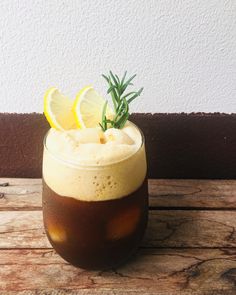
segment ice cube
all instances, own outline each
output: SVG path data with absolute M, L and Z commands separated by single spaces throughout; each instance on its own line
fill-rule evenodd
M 101 138 L 103 138 L 103 136 L 102 132 L 100 128 L 84 128 L 86 129 L 74 130 L 70 130 L 68 133 L 68 134 L 77 144 L 94 143 L 99 143 L 101 142 Z
M 65 242 L 67 238 L 65 229 L 62 226 L 50 224 L 47 225 L 47 230 L 48 234 L 53 242 L 61 243 Z
M 123 238 L 133 233 L 139 221 L 140 217 L 140 209 L 137 207 L 133 207 L 131 208 L 130 208 L 125 211 L 123 211 L 113 218 L 107 225 L 107 239 L 111 240 L 115 240 Z
M 130 145 L 134 144 L 134 142 L 126 133 L 121 130 L 115 128 L 111 128 L 107 130 L 106 130 L 104 134 L 106 142 L 108 143 L 111 142 L 117 144 L 125 144 Z
M 125 134 L 129 136 L 135 143 L 139 145 L 140 142 L 141 144 L 142 138 L 140 132 L 132 123 L 128 122 L 127 122 L 125 126 L 122 130 Z

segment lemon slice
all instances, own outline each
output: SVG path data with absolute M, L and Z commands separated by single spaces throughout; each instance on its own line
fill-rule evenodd
M 51 127 L 52 127 L 58 130 L 65 130 L 72 129 L 76 127 L 76 124 L 74 116 L 72 110 L 73 105 L 73 101 L 67 97 L 60 93 L 60 92 L 57 88 L 53 87 L 53 88 L 48 89 L 44 97 L 44 113 Z
M 102 114 L 105 101 L 94 89 L 92 86 L 87 86 L 80 90 L 80 91 L 77 95 L 74 103 L 73 110 L 75 117 L 76 123 L 78 128 L 91 128 L 98 127 L 100 122 L 102 121 Z M 107 118 L 112 118 L 113 114 L 112 109 L 108 106 L 107 105 L 106 114 Z

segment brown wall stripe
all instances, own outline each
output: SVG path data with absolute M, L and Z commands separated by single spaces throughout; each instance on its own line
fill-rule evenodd
M 156 178 L 215 178 L 236 179 L 236 114 L 224 114 L 214 113 L 210 114 L 202 113 L 198 113 L 188 114 L 182 113 L 180 114 L 133 114 L 130 119 L 137 124 L 143 131 L 145 135 L 148 159 L 148 171 L 149 177 Z M 14 114 L 0 113 L 0 177 L 41 177 L 42 152 L 43 148 L 42 140 L 49 127 L 43 115 L 34 113 L 30 114 Z

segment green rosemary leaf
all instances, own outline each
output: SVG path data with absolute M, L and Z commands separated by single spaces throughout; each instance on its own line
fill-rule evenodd
M 128 103 L 131 103 L 135 98 L 139 96 L 139 94 L 137 93 L 134 95 L 129 99 L 128 98 Z
M 126 89 L 130 84 L 130 83 L 136 76 L 136 74 L 134 75 L 126 81 L 124 85 L 122 87 L 122 92 L 121 90 L 122 94 L 121 92 L 122 95 Z
M 115 89 L 115 86 L 113 85 L 109 87 L 107 91 L 107 95 L 108 94 Z
M 107 104 L 107 100 L 103 107 L 102 116 L 102 122 L 98 124 L 100 125 L 103 131 L 108 130 L 106 129 L 111 127 L 118 128 L 123 128 L 129 117 L 129 105 L 136 97 L 140 95 L 144 88 L 140 88 L 138 91 L 134 91 L 124 94 L 128 86 L 133 85 L 132 81 L 136 75 L 132 76 L 126 80 L 127 71 L 126 70 L 121 80 L 117 75 L 112 73 L 112 71 L 109 71 L 109 75 L 102 75 L 107 82 L 109 86 L 107 92 L 107 93 L 111 95 L 114 109 L 115 113 L 114 117 L 111 119 L 106 118 Z
M 128 103 L 132 102 L 136 97 L 140 96 L 141 92 L 142 94 L 143 88 L 143 86 L 137 93 L 136 91 L 136 95 L 135 93 L 131 98 L 128 99 Z
M 127 113 L 126 114 L 123 119 L 123 120 L 120 125 L 119 128 L 122 129 L 127 121 L 129 117 L 129 115 L 131 114 Z
M 113 71 L 110 71 L 110 75 L 116 86 L 118 89 L 119 84 L 112 72 Z
M 123 107 L 121 108 L 122 110 L 122 114 L 118 120 L 117 119 L 116 124 L 117 128 L 120 128 L 121 123 L 124 121 L 129 111 L 129 106 L 125 98 L 123 101 Z
M 123 100 L 126 114 L 129 110 L 129 106 L 127 101 L 124 97 Z
M 118 76 L 113 74 L 111 70 L 110 73 L 110 75 L 115 84 L 118 96 L 120 97 L 121 93 L 120 95 L 121 89 L 120 81 Z
M 115 122 L 114 127 L 120 129 L 120 126 L 124 120 L 127 115 L 127 113 L 125 113 Z
M 123 103 L 121 103 L 118 108 L 117 107 L 115 118 L 114 116 L 114 121 L 116 121 L 122 113 L 123 109 Z
M 109 83 L 109 78 L 103 74 L 102 73 L 102 77 Z
M 108 80 L 109 82 L 110 88 L 113 87 L 110 93 L 111 93 L 113 104 L 115 112 L 117 108 L 117 106 L 118 102 L 119 103 L 116 91 L 115 92 L 115 87 L 112 83 L 110 78 L 110 76 Z
M 121 82 L 121 86 L 123 86 L 127 73 L 127 72 L 126 70 L 122 78 Z
M 107 120 L 105 115 L 104 122 L 104 129 L 107 130 Z
M 117 82 L 118 80 L 118 85 L 122 84 L 120 82 L 120 81 L 119 77 L 116 75 L 115 75 Z
M 138 93 L 134 91 L 132 92 L 131 92 L 123 96 L 123 99 L 128 97 L 129 96 L 133 94 L 134 94 Z
M 100 127 L 101 127 L 102 131 L 106 131 L 103 126 L 103 124 L 99 123 Z

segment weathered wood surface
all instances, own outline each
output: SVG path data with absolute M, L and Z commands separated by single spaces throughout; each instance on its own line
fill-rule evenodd
M 6 178 L 0 178 L 0 211 L 3 210 L 41 210 L 42 206 L 42 179 L 26 179 L 16 178 L 12 179 Z
M 145 237 L 141 247 L 185 247 L 189 248 L 200 247 L 208 248 L 217 247 L 236 247 L 236 211 L 221 211 L 163 210 L 150 210 L 149 215 L 149 222 Z M 43 226 L 42 215 L 42 211 L 0 211 L 0 248 L 46 248 L 50 247 L 44 232 Z
M 150 210 L 148 228 L 143 242 L 137 254 L 127 263 L 120 268 L 101 272 L 90 272 L 73 267 L 60 258 L 54 251 L 46 238 L 42 223 L 41 200 L 42 187 L 40 179 L 0 179 L 0 294 L 88 294 L 103 295 L 116 294 L 120 295 L 127 294 L 188 295 L 236 295 L 236 181 L 230 180 L 149 180 Z
M 236 249 L 218 249 L 210 250 L 190 249 L 186 250 L 170 249 L 140 249 L 138 253 L 127 263 L 120 268 L 107 271 L 87 271 L 76 268 L 63 261 L 53 250 L 42 249 L 34 250 L 27 249 L 25 250 L 1 250 L 0 255 L 0 290 L 20 292 L 28 292 L 26 294 L 40 294 L 40 290 L 44 290 L 45 294 L 64 294 L 63 291 L 67 294 L 76 290 L 77 294 L 165 294 L 169 295 L 173 294 L 206 294 L 228 295 L 236 293 Z
M 158 179 L 149 179 L 149 191 L 150 207 L 167 208 L 227 208 L 236 209 L 236 180 L 180 180 Z M 0 210 L 41 210 L 41 205 L 42 183 L 41 179 L 18 179 L 0 178 Z M 1 186 L 1 184 L 5 184 L 8 183 L 8 186 Z
M 196 180 L 184 179 L 180 180 L 160 179 L 149 179 L 149 185 L 150 207 L 167 207 L 202 208 L 232 208 L 236 209 L 236 180 Z

